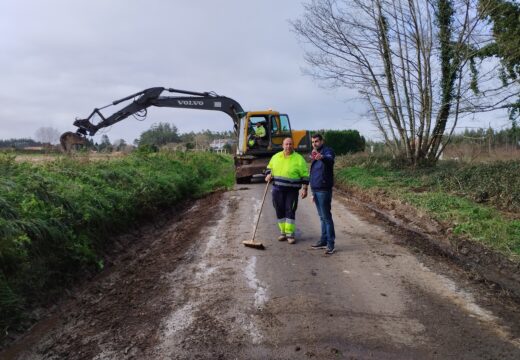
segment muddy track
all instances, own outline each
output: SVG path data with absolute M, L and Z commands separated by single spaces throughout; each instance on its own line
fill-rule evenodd
M 333 205 L 337 236 L 337 253 L 330 257 L 309 248 L 319 235 L 319 222 L 311 201 L 301 200 L 297 214 L 298 242 L 293 245 L 276 241 L 276 221 L 270 201 L 266 203 L 258 231 L 258 238 L 267 248 L 263 251 L 243 247 L 240 242 L 250 238 L 263 191 L 263 183 L 237 187 L 232 191 L 212 195 L 116 240 L 118 248 L 107 269 L 73 293 L 71 297 L 0 355 L 2 359 L 366 359 L 520 359 L 520 315 L 517 303 L 469 275 L 448 258 L 436 252 L 430 252 L 413 244 L 413 236 L 379 220 L 372 210 L 337 195 Z
M 215 193 L 188 208 L 173 213 L 157 222 L 146 226 L 138 231 L 123 236 L 114 242 L 121 247 L 129 247 L 118 250 L 122 253 L 110 260 L 110 267 L 76 291 L 62 307 L 35 325 L 27 335 L 3 354 L 1 358 L 15 358 L 23 355 L 27 346 L 35 352 L 28 358 L 57 359 L 64 358 L 91 359 L 104 352 L 111 358 L 109 354 L 123 354 L 137 357 L 156 343 L 160 320 L 170 311 L 170 299 L 168 295 L 171 291 L 167 275 L 173 272 L 180 264 L 189 260 L 187 250 L 197 242 L 197 235 L 201 227 L 205 226 L 217 216 L 218 204 L 222 194 Z

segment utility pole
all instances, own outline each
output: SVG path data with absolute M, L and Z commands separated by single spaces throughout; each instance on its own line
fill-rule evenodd
M 493 134 L 490 123 L 489 122 L 488 133 L 488 153 L 490 157 L 491 155 L 491 135 Z

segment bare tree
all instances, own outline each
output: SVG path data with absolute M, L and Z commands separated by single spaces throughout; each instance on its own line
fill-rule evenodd
M 305 42 L 306 50 L 305 58 L 310 67 L 310 74 L 316 78 L 336 87 L 356 88 L 368 107 L 371 117 L 394 155 L 406 159 L 413 164 L 424 162 L 435 163 L 454 131 L 460 116 L 477 111 L 486 111 L 498 108 L 509 98 L 517 93 L 509 85 L 498 82 L 497 66 L 490 61 L 478 60 L 478 50 L 493 41 L 489 29 L 477 14 L 477 0 L 313 0 L 305 5 L 305 12 L 302 18 L 292 23 L 295 32 Z
M 204 149 L 209 147 L 210 139 L 208 135 L 203 133 L 199 133 L 194 136 L 195 148 L 198 149 Z
M 35 135 L 36 140 L 44 144 L 57 144 L 59 141 L 60 136 L 60 132 L 56 129 L 51 127 L 41 127 L 36 130 Z

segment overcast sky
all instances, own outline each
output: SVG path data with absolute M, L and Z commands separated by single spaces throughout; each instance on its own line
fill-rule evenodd
M 297 19 L 303 13 L 302 0 L 218 0 L 189 0 L 0 0 L 0 139 L 34 137 L 38 127 L 49 126 L 61 131 L 76 131 L 72 124 L 76 117 L 86 118 L 93 109 L 146 88 L 159 86 L 196 91 L 212 91 L 236 99 L 245 110 L 273 109 L 290 115 L 293 129 L 357 129 L 367 138 L 377 139 L 377 131 L 364 116 L 364 107 L 355 100 L 356 92 L 325 89 L 309 77 L 302 75 L 303 51 L 288 21 Z M 97 133 L 95 141 L 105 132 L 112 141 L 122 138 L 130 143 L 154 123 L 167 122 L 175 124 L 181 133 L 206 129 L 220 131 L 233 129 L 231 119 L 221 112 L 179 109 L 149 108 L 147 120 L 140 122 L 131 117 Z M 460 126 L 487 126 L 490 121 L 497 128 L 508 125 L 506 114 L 500 114 L 463 122 Z M 110 107 L 103 112 L 107 117 L 118 108 Z

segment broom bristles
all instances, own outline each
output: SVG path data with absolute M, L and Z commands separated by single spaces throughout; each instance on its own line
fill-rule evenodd
M 242 241 L 242 245 L 243 243 L 246 247 L 250 247 L 258 249 L 265 249 L 262 243 L 253 241 Z

